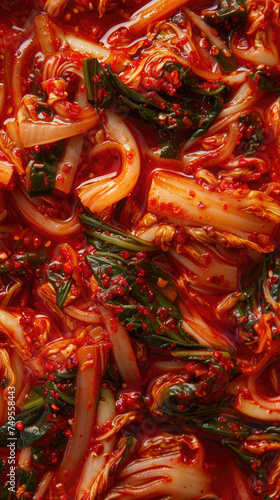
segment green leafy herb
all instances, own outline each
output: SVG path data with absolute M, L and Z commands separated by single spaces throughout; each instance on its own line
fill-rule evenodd
M 54 115 L 54 111 L 53 108 L 52 108 L 46 104 L 42 104 L 44 103 L 40 104 L 39 105 L 36 109 L 36 113 L 38 117 L 41 113 L 48 114 L 51 119 Z
M 6 467 L 7 466 L 7 462 L 4 462 L 2 458 L 0 458 L 0 475 Z
M 239 422 L 237 418 L 233 418 L 229 416 L 225 415 L 220 415 L 219 417 L 205 418 L 194 420 L 188 419 L 187 423 L 192 427 L 203 430 L 204 432 L 221 437 L 230 438 L 237 436 L 242 440 L 249 436 L 253 432 L 251 427 L 241 422 Z
M 238 153 L 247 156 L 254 154 L 260 146 L 264 139 L 263 130 L 264 132 L 264 126 L 261 118 L 258 113 L 250 113 L 250 114 L 240 117 L 239 122 L 241 125 L 241 131 L 243 134 L 243 136 L 237 149 Z
M 47 96 L 45 92 L 43 90 L 41 86 L 36 80 L 35 78 L 36 78 L 40 75 L 41 71 L 39 69 L 37 70 L 35 69 L 32 75 L 31 89 L 30 88 L 31 92 L 30 93 L 38 98 L 38 100 L 44 102 L 47 100 Z
M 0 486 L 0 500 L 12 500 L 12 492 L 10 491 L 8 486 Z
M 113 86 L 117 94 L 131 101 L 132 104 L 134 102 L 138 104 L 149 105 L 153 104 L 152 103 L 152 102 L 144 96 L 133 89 L 131 89 L 123 83 L 119 77 L 113 72 L 110 65 L 108 65 L 108 72 Z M 155 105 L 159 110 L 160 108 L 161 107 Z
M 120 461 L 118 463 L 118 467 L 121 466 L 123 466 L 129 462 L 129 460 L 133 455 L 137 447 L 138 441 L 136 437 L 132 435 L 128 436 L 127 437 L 125 453 L 122 456 Z
M 79 217 L 81 223 L 86 226 L 94 229 L 90 234 L 92 238 L 97 239 L 96 244 L 96 248 L 101 251 L 113 252 L 118 252 L 120 249 L 135 252 L 153 253 L 158 251 L 158 247 L 153 244 L 129 234 L 126 233 L 122 230 L 88 213 L 82 213 Z
M 257 472 L 257 474 L 258 480 L 262 481 L 264 483 L 266 480 L 266 475 L 265 470 L 263 464 L 261 460 L 256 460 L 256 457 L 248 454 L 240 450 L 238 446 L 238 442 L 233 442 L 230 440 L 225 440 L 225 444 L 233 451 L 237 454 L 241 461 L 253 470 L 253 472 Z
M 24 430 L 20 430 L 15 427 L 11 427 L 8 422 L 0 428 L 0 446 L 6 447 L 9 443 L 9 438 L 13 437 L 15 439 L 17 448 L 21 449 L 32 445 L 45 436 L 52 428 L 55 421 L 56 423 L 65 415 L 72 416 L 75 403 L 75 371 L 70 372 L 57 372 L 53 374 L 54 380 L 47 379 L 44 385 L 38 385 L 34 387 L 30 393 L 27 401 L 22 407 L 22 412 L 16 416 L 15 422 L 21 422 Z M 51 417 L 54 412 L 57 414 L 56 421 Z M 63 384 L 63 389 L 60 388 L 60 384 Z
M 245 24 L 247 17 L 247 9 L 245 0 L 219 0 L 217 10 L 211 11 L 204 15 L 204 19 L 208 24 L 213 25 L 217 28 L 221 37 L 224 38 L 227 44 L 227 50 L 220 49 L 216 59 L 225 72 L 231 72 L 237 70 L 239 66 L 239 64 L 236 58 L 230 49 L 229 36 L 231 27 L 234 31 L 241 28 Z
M 258 89 L 258 90 L 262 91 L 275 92 L 280 92 L 280 80 L 279 76 L 274 77 L 274 76 L 269 75 L 269 76 L 263 71 L 257 71 L 249 75 L 256 85 Z
M 21 422 L 28 435 L 31 434 L 34 439 L 27 440 L 28 442 L 27 446 L 32 443 L 41 438 L 41 436 L 45 434 L 41 434 L 39 425 L 44 414 L 44 408 L 36 408 L 30 411 L 24 411 L 17 415 L 14 422 Z M 0 427 L 0 446 L 6 447 L 9 443 L 8 438 L 10 437 L 14 437 L 18 448 L 26 447 L 21 445 L 25 442 L 25 433 L 22 440 L 20 431 L 16 429 L 12 429 L 10 425 L 7 423 Z M 50 429 L 53 424 L 49 424 Z
M 190 67 L 185 68 L 181 64 L 173 62 L 169 62 L 164 65 L 164 69 L 170 73 L 174 71 L 177 71 L 181 82 L 192 91 L 200 95 L 209 96 L 217 95 L 223 91 L 227 86 L 221 82 L 213 82 L 209 83 L 198 77 L 193 73 Z
M 187 373 L 179 375 L 173 374 L 162 378 L 157 381 L 156 391 L 152 391 L 153 399 L 153 411 L 168 418 L 175 422 L 186 422 L 195 415 L 201 417 L 213 413 L 217 413 L 220 404 L 223 399 L 224 393 L 228 382 L 228 378 L 233 376 L 233 364 L 224 363 L 225 359 L 221 356 L 220 361 L 213 356 L 192 356 L 191 354 L 184 359 L 187 361 Z M 200 366 L 201 375 L 194 373 L 197 366 Z
M 234 71 L 238 69 L 239 65 L 239 64 L 236 58 L 228 48 L 225 50 L 229 52 L 227 53 L 228 52 L 225 53 L 224 49 L 219 49 L 219 53 L 216 57 L 216 59 L 220 65 L 223 70 L 224 71 L 229 73 Z
M 237 306 L 234 311 L 234 321 L 241 325 L 249 332 L 253 333 L 253 328 L 259 317 L 259 313 L 260 309 L 256 301 L 255 295 L 256 289 L 252 288 L 243 289 L 242 296 L 239 301 Z
M 160 402 L 160 412 L 171 417 L 180 419 L 184 414 L 191 415 L 200 415 L 206 411 L 208 415 L 211 411 L 209 406 L 204 404 L 204 400 L 200 397 L 196 397 L 196 392 L 199 387 L 199 383 L 182 383 L 168 388 L 161 393 Z M 210 405 L 212 407 L 214 403 Z M 215 411 L 217 408 L 215 405 Z
M 32 446 L 32 450 L 33 460 L 38 463 L 42 465 L 46 466 L 50 468 L 56 468 L 59 461 L 66 445 L 67 439 L 63 433 L 59 431 L 59 433 L 52 435 L 52 442 L 46 443 L 42 446 Z
M 230 26 L 236 30 L 243 26 L 245 24 L 247 17 L 247 11 L 246 4 L 245 0 L 219 0 L 218 5 L 218 10 L 209 13 L 204 16 L 204 20 L 211 25 L 219 25 Z
M 43 247 L 36 252 L 28 252 L 20 254 L 21 253 L 15 253 L 8 258 L 1 262 L 0 267 L 0 274 L 24 275 L 34 271 L 38 265 L 43 265 L 49 261 L 48 255 L 45 247 Z
M 71 278 L 66 279 L 66 278 L 65 274 L 61 271 L 61 273 L 56 273 L 50 270 L 47 270 L 47 274 L 48 280 L 54 287 L 56 291 L 57 297 L 57 305 L 61 310 L 71 288 L 72 280 Z
M 190 69 L 186 69 L 178 63 L 166 63 L 163 70 L 166 74 L 177 70 L 181 83 L 174 97 L 166 96 L 165 92 L 144 95 L 130 88 L 114 73 L 109 65 L 101 66 L 96 59 L 86 59 L 84 63 L 84 69 L 87 94 L 89 102 L 97 107 L 109 108 L 113 105 L 118 113 L 130 112 L 137 117 L 146 121 L 157 129 L 161 150 L 161 156 L 168 158 L 179 158 L 179 148 L 186 135 L 196 137 L 203 135 L 221 110 L 223 105 L 222 93 L 227 92 L 225 85 L 218 83 L 208 83 L 194 76 Z
M 89 59 L 83 59 L 83 66 L 85 82 L 87 94 L 87 98 L 90 104 L 104 108 L 110 107 L 115 97 L 114 90 L 109 78 L 106 75 L 105 71 L 96 58 Z
M 204 135 L 210 126 L 223 108 L 223 102 L 219 96 L 215 96 L 217 97 L 214 97 L 214 102 L 212 102 L 212 107 L 210 107 L 208 112 L 207 113 L 206 112 L 204 117 L 200 117 L 199 115 L 192 115 L 194 122 L 198 124 L 197 125 L 198 127 L 196 131 L 192 134 L 191 139 L 199 137 L 202 135 Z
M 185 68 L 180 64 L 171 62 L 173 63 L 166 63 L 164 69 L 170 73 L 175 70 L 177 71 L 183 85 L 181 90 L 182 96 L 182 108 L 186 110 L 187 115 L 193 122 L 196 128 L 191 137 L 192 139 L 204 135 L 222 109 L 223 107 L 223 101 L 218 94 L 228 92 L 228 89 L 226 85 L 220 82 L 214 82 L 210 83 L 199 78 L 193 74 L 190 68 Z M 193 99 L 192 95 L 204 96 L 204 98 L 201 102 L 202 106 L 199 107 Z
M 9 379 L 3 378 L 0 382 L 0 388 L 3 389 L 7 387 L 10 381 Z M 0 467 L 1 469 L 1 465 Z
M 28 492 L 30 495 L 29 499 L 30 497 L 31 499 L 35 492 L 39 482 L 39 479 L 37 473 L 33 470 L 29 472 L 21 468 L 17 468 L 17 489 L 19 486 L 24 487 L 24 491 L 21 495 L 16 497 L 20 500 L 24 500 L 27 498 L 26 495 Z
M 52 195 L 53 190 L 55 182 L 56 167 L 62 155 L 63 149 L 63 141 L 59 141 L 49 149 L 43 145 L 41 151 L 37 153 L 33 153 L 32 159 L 35 160 L 31 170 L 31 181 L 32 189 L 28 192 L 32 196 Z
M 75 404 L 75 379 L 76 371 L 62 371 L 52 373 L 53 379 L 48 378 L 43 386 L 35 386 L 33 390 L 29 393 L 28 401 L 22 406 L 23 410 L 35 409 L 42 406 L 50 412 L 54 411 L 51 405 L 55 405 L 60 413 L 66 414 L 72 411 Z M 63 390 L 59 388 L 60 384 L 63 384 Z
M 115 312 L 131 334 L 139 340 L 148 344 L 163 348 L 180 345 L 185 346 L 196 342 L 181 328 L 182 316 L 174 301 L 178 293 L 176 287 L 172 281 L 153 261 L 147 252 L 157 251 L 154 246 L 137 238 L 133 237 L 93 216 L 82 214 L 79 220 L 88 227 L 94 227 L 95 231 L 87 230 L 86 234 L 89 243 L 97 249 L 93 255 L 87 255 L 86 260 L 98 282 L 100 288 L 96 295 L 96 300 L 105 307 Z

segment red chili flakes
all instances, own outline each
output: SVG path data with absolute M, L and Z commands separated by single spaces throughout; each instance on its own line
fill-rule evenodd
M 63 167 L 62 170 L 65 173 L 69 173 L 72 169 L 72 165 L 68 162 L 66 162 Z
M 200 201 L 197 205 L 198 208 L 200 209 L 204 209 L 207 207 L 201 202 Z

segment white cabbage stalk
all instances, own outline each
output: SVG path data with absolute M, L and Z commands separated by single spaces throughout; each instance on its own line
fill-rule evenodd
M 36 28 L 36 32 L 43 54 L 45 58 L 51 55 L 57 50 L 55 37 L 50 25 L 49 18 L 46 14 L 40 14 L 35 17 L 34 22 Z
M 152 0 L 134 13 L 131 17 L 129 21 L 120 24 L 118 27 L 127 28 L 132 35 L 136 35 L 145 29 L 150 25 L 161 20 L 162 18 L 167 17 L 174 11 L 181 6 L 186 3 L 186 0 L 170 0 L 166 1 L 160 0 Z M 108 46 L 108 39 L 111 34 L 117 29 L 114 27 L 109 29 L 101 40 L 101 42 Z
M 51 482 L 54 475 L 54 473 L 52 472 L 47 472 L 43 477 L 39 484 L 33 497 L 32 496 L 32 500 L 41 500 L 43 499 L 45 494 L 48 492 L 49 486 Z
M 203 150 L 185 154 L 182 159 L 185 166 L 185 171 L 189 173 L 189 172 L 194 171 L 197 167 L 201 168 L 205 167 L 207 168 L 218 165 L 225 161 L 232 153 L 236 146 L 236 143 L 239 130 L 239 126 L 237 121 L 228 125 L 228 131 L 227 135 L 225 139 L 220 146 L 212 150 Z
M 279 126 L 280 116 L 280 99 L 278 96 L 277 99 L 271 104 L 266 113 L 266 121 L 267 125 L 271 130 L 272 128 L 274 138 L 276 143 L 278 154 L 280 154 L 280 129 L 279 131 L 280 125 Z
M 20 323 L 21 314 L 14 312 L 9 312 L 3 309 L 0 309 L 0 330 L 6 334 L 9 340 L 11 346 L 15 348 L 22 354 L 24 358 L 28 359 L 32 357 L 32 353 L 30 349 L 30 346 L 26 339 L 28 334 Z M 37 339 L 42 348 L 46 342 L 47 342 L 51 326 L 49 319 L 45 316 L 41 315 L 34 316 L 33 325 L 38 328 L 37 332 Z M 31 311 L 30 309 L 27 311 Z
M 140 153 L 136 142 L 132 134 L 127 126 L 121 118 L 111 111 L 107 111 L 108 121 L 105 126 L 107 133 L 112 139 L 118 143 L 118 150 L 120 151 L 122 159 L 122 166 L 120 174 L 112 178 L 93 179 L 82 184 L 77 189 L 78 195 L 82 203 L 94 213 L 100 213 L 108 207 L 126 197 L 133 189 L 139 177 L 140 171 Z M 107 143 L 107 149 L 114 149 L 114 143 Z
M 82 471 L 80 481 L 76 495 L 76 500 L 81 500 L 84 494 L 90 491 L 91 486 L 94 481 L 105 465 L 106 459 L 113 450 L 114 448 L 116 438 L 114 436 L 109 439 L 102 440 L 101 443 L 103 446 L 103 451 L 99 456 L 92 452 L 89 453 Z M 100 395 L 100 399 L 97 410 L 96 422 L 97 426 L 101 427 L 109 421 L 113 419 L 115 415 L 115 400 L 110 390 L 108 389 L 101 388 Z
M 99 313 L 97 312 L 80 309 L 72 305 L 67 306 L 63 307 L 63 312 L 67 315 L 74 319 L 76 319 L 85 323 L 93 324 L 97 324 L 101 323 L 101 317 Z
M 98 307 L 107 331 L 109 339 L 112 345 L 112 349 L 115 361 L 122 378 L 127 383 L 138 383 L 141 379 L 140 373 L 138 368 L 135 354 L 133 350 L 130 337 L 124 325 L 120 322 L 115 314 L 102 306 Z
M 98 44 L 71 34 L 66 34 L 65 37 L 66 40 L 72 50 L 85 54 L 91 57 L 97 58 L 98 60 L 106 63 L 107 64 L 112 62 L 113 57 L 107 49 L 101 45 Z
M 18 462 L 18 467 L 19 467 L 27 472 L 30 472 L 31 470 L 32 451 L 32 447 L 30 446 L 28 446 L 20 451 Z
M 16 376 L 12 368 L 12 361 L 10 357 L 8 352 L 4 348 L 0 348 L 0 367 L 3 380 L 4 379 L 8 380 L 8 384 L 7 385 L 3 390 L 3 395 L 5 400 L 8 401 L 9 397 L 9 387 L 14 387 L 16 382 Z
M 250 106 L 256 101 L 257 101 L 260 96 L 260 94 L 251 88 L 249 84 L 246 81 L 236 92 L 229 102 L 226 105 L 219 114 L 219 119 L 227 116 L 231 116 L 235 113 L 239 113 L 241 111 L 246 110 Z M 216 125 L 211 125 L 213 129 Z
M 11 193 L 11 197 L 23 220 L 41 234 L 57 241 L 70 237 L 79 233 L 81 227 L 78 218 L 77 212 L 75 212 L 69 219 L 65 220 L 50 218 L 45 215 L 38 210 L 34 200 L 31 200 L 28 195 L 21 190 L 17 188 Z
M 222 256 L 214 247 L 208 247 L 197 242 L 188 242 L 186 245 L 178 246 L 177 251 L 173 248 L 168 252 L 178 266 L 187 282 L 191 284 L 193 288 L 203 291 L 207 291 L 213 293 L 222 293 L 236 289 L 238 285 L 238 268 L 235 262 Z
M 148 211 L 156 215 L 185 228 L 186 232 L 201 242 L 218 242 L 224 246 L 241 248 L 245 247 L 254 249 L 260 252 L 269 252 L 273 250 L 273 245 L 270 239 L 275 227 L 279 223 L 280 211 L 280 204 L 272 198 L 260 192 L 251 190 L 218 192 L 210 191 L 202 187 L 194 181 L 185 176 L 163 171 L 157 171 L 153 175 L 148 197 Z
M 21 90 L 21 85 L 22 81 L 21 76 L 24 65 L 26 61 L 29 56 L 33 51 L 36 45 L 35 42 L 35 36 L 31 34 L 31 37 L 24 41 L 20 46 L 18 50 L 18 57 L 15 57 L 13 66 L 12 75 L 12 83 L 11 85 L 13 90 L 12 94 L 12 98 L 14 103 L 15 109 L 15 113 L 20 108 L 21 104 L 22 95 Z
M 109 342 L 104 342 L 89 346 L 84 346 L 78 349 L 77 353 L 78 363 L 77 382 L 75 404 L 75 409 L 73 431 L 73 435 L 66 447 L 62 461 L 56 473 L 56 478 L 55 482 L 62 482 L 67 488 L 67 484 L 71 483 L 71 476 L 79 465 L 86 451 L 95 420 L 101 384 L 106 368 L 110 347 Z
M 196 500 L 205 495 L 210 493 L 211 477 L 203 470 L 204 454 L 202 446 L 194 436 L 190 435 L 178 435 L 174 436 L 162 433 L 151 438 L 147 438 L 143 440 L 138 451 L 138 458 L 129 463 L 121 472 L 119 476 L 119 481 L 111 490 L 104 500 L 133 500 L 137 499 L 146 500 L 152 500 L 160 498 L 164 498 L 172 500 Z
M 213 326 L 204 320 L 204 319 L 198 311 L 193 302 L 186 297 L 184 297 L 184 304 L 179 302 L 178 306 L 183 317 L 182 327 L 187 333 L 195 338 L 199 344 L 205 345 L 215 349 L 222 350 L 228 352 L 233 352 L 235 347 L 225 334 L 223 329 L 215 325 Z
M 69 0 L 42 0 L 42 5 L 45 11 L 52 17 L 58 17 L 66 6 Z
M 81 134 L 97 126 L 99 122 L 98 116 L 94 108 L 92 106 L 91 117 L 75 121 L 70 121 L 66 119 L 55 117 L 52 122 L 35 121 L 35 122 L 29 119 L 25 120 L 19 120 L 19 128 L 20 138 L 25 148 L 26 147 L 32 147 L 36 145 L 42 145 L 55 142 Z
M 251 399 L 247 399 L 243 394 L 239 394 L 239 395 L 235 404 L 236 409 L 241 413 L 246 416 L 258 420 L 274 422 L 280 422 L 280 410 L 270 410 L 261 406 Z
M 275 66 L 279 65 L 280 61 L 278 49 L 273 39 L 274 34 L 272 29 L 270 26 L 265 29 L 262 29 L 256 32 L 254 42 L 251 47 L 239 47 L 237 36 L 234 36 L 232 42 L 232 50 L 234 54 L 244 60 L 249 61 L 255 65 Z
M 83 140 L 84 139 L 83 135 L 78 135 L 71 138 L 70 139 L 65 148 L 63 154 L 58 163 L 56 167 L 56 177 L 54 187 L 55 192 L 64 193 L 62 194 L 68 195 L 71 193 L 74 180 L 78 166 L 82 150 Z M 65 169 L 65 165 L 68 167 Z

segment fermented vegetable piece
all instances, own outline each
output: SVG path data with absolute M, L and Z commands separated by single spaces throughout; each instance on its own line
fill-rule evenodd
M 185 2 L 185 0 L 172 0 L 167 4 L 163 3 L 162 0 L 156 0 L 158 1 L 151 0 L 146 6 L 136 11 L 132 16 L 129 22 L 125 23 L 124 26 L 134 35 L 143 30 L 151 23 L 154 23 L 169 15 L 179 7 L 181 7 Z M 105 36 L 104 39 L 106 41 L 110 32 L 114 32 L 112 28 Z
M 55 142 L 67 138 L 73 137 L 93 128 L 98 124 L 98 118 L 95 112 L 92 110 L 92 117 L 77 121 L 70 122 L 67 120 L 63 121 L 61 118 L 58 120 L 54 119 L 53 122 L 41 123 L 43 122 L 34 122 L 30 120 L 25 120 L 19 123 L 19 128 L 20 138 L 25 148 L 26 147 L 31 147 L 40 144 L 46 144 Z
M 13 166 L 7 162 L 3 161 L 0 164 L 0 183 L 1 185 L 7 187 L 10 182 L 12 178 L 14 171 Z
M 230 254 L 225 255 L 219 251 L 219 248 L 210 248 L 195 241 L 191 241 L 184 245 L 176 245 L 178 252 L 174 249 L 170 249 L 170 255 L 183 275 L 185 280 L 198 290 L 208 290 L 212 293 L 221 293 L 226 290 L 235 290 L 238 286 L 238 266 Z
M 64 240 L 66 236 L 76 235 L 79 232 L 80 226 L 77 213 L 74 213 L 72 217 L 67 221 L 62 221 L 59 219 L 53 219 L 46 216 L 41 212 L 40 212 L 36 206 L 23 191 L 16 189 L 12 195 L 12 198 L 22 217 L 25 220 L 40 233 L 46 234 L 47 236 L 56 240 Z
M 157 248 L 139 239 L 128 235 L 114 227 L 103 223 L 97 218 L 84 214 L 79 219 L 86 225 L 95 227 L 97 231 L 89 231 L 85 233 L 96 250 L 93 255 L 89 255 L 86 259 L 99 285 L 99 289 L 96 293 L 96 302 L 103 306 L 100 309 L 113 344 L 119 352 L 115 357 L 119 358 L 122 352 L 120 343 L 117 347 L 117 338 L 123 336 L 122 345 L 126 344 L 125 339 L 128 335 L 117 318 L 125 325 L 128 331 L 140 341 L 156 346 L 171 349 L 171 345 L 187 345 L 195 342 L 181 327 L 182 317 L 175 302 L 178 292 L 174 284 L 170 279 L 153 261 L 144 251 L 155 252 Z M 121 373 L 124 366 L 124 360 L 117 362 Z M 127 257 L 123 259 L 123 249 L 129 250 Z M 133 380 L 133 372 L 131 368 L 130 373 Z M 134 356 L 129 355 L 128 359 Z M 163 283 L 163 288 L 159 285 Z M 104 287 L 104 278 L 106 278 Z M 115 334 L 119 331 L 119 335 Z
M 271 238 L 272 232 L 279 219 L 279 205 L 272 198 L 257 191 L 226 191 L 228 193 L 210 192 L 189 178 L 161 171 L 154 173 L 148 199 L 148 208 L 152 213 L 184 227 L 186 231 L 200 241 L 217 241 L 225 246 L 246 247 L 254 249 L 260 252 L 270 252 L 273 248 Z M 261 219 L 266 219 L 266 224 L 261 224 Z
M 121 157 L 122 166 L 120 174 L 112 179 L 96 180 L 83 184 L 78 187 L 78 194 L 82 203 L 94 213 L 99 213 L 113 204 L 119 201 L 128 195 L 133 189 L 139 177 L 140 171 L 140 156 L 138 147 L 130 130 L 120 118 L 116 116 L 113 112 L 109 111 L 107 117 L 106 131 L 111 138 L 117 142 Z M 112 149 L 114 149 L 114 142 L 112 142 Z M 110 148 L 110 142 L 107 147 Z
M 139 458 L 124 468 L 120 477 L 120 481 L 105 498 L 108 500 L 126 498 L 131 500 L 135 498 L 148 499 L 156 499 L 159 493 L 167 494 L 173 498 L 178 498 L 182 495 L 188 500 L 199 499 L 201 494 L 210 493 L 210 478 L 203 470 L 203 453 L 200 448 L 200 444 L 194 436 L 181 435 L 175 436 L 167 434 L 160 434 L 153 438 L 148 438 L 142 442 L 139 452 Z M 157 455 L 160 449 L 160 456 Z M 187 456 L 190 454 L 193 458 Z
M 102 470 L 106 463 L 106 455 L 110 454 L 113 450 L 116 439 L 114 435 L 109 440 L 105 439 L 101 442 L 104 448 L 104 454 L 97 456 L 89 453 L 83 469 L 79 486 L 77 496 L 79 500 L 84 494 L 90 490 L 91 485 Z M 102 426 L 115 417 L 115 400 L 110 390 L 101 388 L 100 395 L 100 399 L 97 410 L 96 422 L 98 426 Z
M 83 141 L 83 137 L 81 134 L 70 139 L 66 147 L 62 157 L 60 159 L 56 169 L 56 177 L 54 185 L 55 190 L 65 194 L 70 194 L 72 190 L 73 186 L 74 179 L 76 174 L 82 150 Z
M 90 434 L 94 423 L 100 388 L 105 371 L 110 347 L 109 343 L 101 343 L 94 346 L 89 346 L 81 347 L 77 352 L 78 365 L 76 394 L 75 407 L 75 423 L 73 427 L 73 436 L 67 446 L 60 466 L 56 474 L 55 484 L 60 481 L 64 484 L 71 481 L 71 475 L 79 465 L 87 448 Z
M 39 315 L 35 316 L 35 314 L 29 311 L 30 322 L 31 320 L 34 324 L 33 340 L 29 343 L 30 336 L 28 336 L 28 331 L 24 327 L 24 323 L 21 318 L 25 315 L 24 311 L 20 314 L 13 311 L 9 311 L 5 309 L 0 309 L 0 320 L 1 330 L 6 334 L 9 339 L 10 344 L 18 350 L 24 358 L 32 358 L 32 350 L 38 350 L 39 347 L 42 347 L 47 340 L 51 325 L 51 324 L 48 318 Z M 29 347 L 32 342 L 33 346 Z
M 134 354 L 129 336 L 126 330 L 114 314 L 107 311 L 101 306 L 99 310 L 108 333 L 108 336 L 112 345 L 112 348 L 115 361 L 121 376 L 126 383 L 135 383 L 139 382 L 141 378 L 137 364 L 135 354 Z
M 132 87 L 125 85 L 124 81 L 131 80 L 134 85 L 134 75 L 123 75 L 122 79 L 113 72 L 111 65 L 101 66 L 97 59 L 85 59 L 83 65 L 88 101 L 98 108 L 110 108 L 114 102 L 117 112 L 121 114 L 128 112 L 153 125 L 158 131 L 158 135 L 161 146 L 161 157 L 170 158 L 180 158 L 179 147 L 185 133 L 190 133 L 193 140 L 205 133 L 222 108 L 222 97 L 218 94 L 227 92 L 226 86 L 218 82 L 212 85 L 198 78 L 187 68 L 178 63 L 174 63 L 168 60 L 164 65 L 160 62 L 162 76 L 168 80 L 171 74 L 176 73 L 176 87 L 171 91 L 163 86 L 162 91 L 167 94 L 171 92 L 172 100 L 168 101 L 168 95 L 158 96 L 146 94 L 141 87 L 137 91 Z M 179 92 L 175 94 L 176 100 L 173 96 L 175 89 Z

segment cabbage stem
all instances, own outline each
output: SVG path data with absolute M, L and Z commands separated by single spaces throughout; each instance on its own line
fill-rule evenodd
M 63 483 L 65 485 L 73 481 L 72 475 L 78 466 L 86 451 L 92 429 L 95 419 L 101 383 L 104 375 L 110 348 L 110 344 L 106 342 L 93 345 L 80 347 L 77 352 L 78 362 L 77 385 L 76 392 L 74 421 L 72 438 L 68 442 L 61 464 L 56 475 L 56 480 Z
M 280 206 L 274 199 L 260 192 L 247 190 L 239 191 L 227 191 L 223 193 L 210 191 L 202 187 L 188 177 L 158 170 L 153 176 L 148 196 L 148 211 L 169 221 L 184 227 L 188 233 L 201 242 L 218 242 L 224 246 L 241 248 L 248 247 L 264 253 L 272 251 L 274 247 L 270 239 L 275 226 L 279 222 Z

